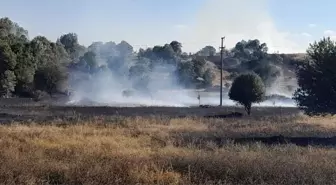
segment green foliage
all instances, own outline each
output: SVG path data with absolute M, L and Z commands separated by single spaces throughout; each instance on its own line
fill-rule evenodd
M 260 102 L 264 99 L 265 93 L 265 87 L 262 80 L 257 74 L 253 73 L 247 73 L 239 76 L 234 80 L 230 89 L 229 94 L 229 98 L 234 101 L 235 101 L 244 106 L 246 111 L 250 116 L 252 103 L 256 103 Z
M 169 44 L 165 44 L 164 46 L 154 46 L 152 50 L 148 50 L 146 54 L 144 55 L 147 57 L 151 57 L 151 59 L 158 60 L 156 59 L 170 60 L 174 60 L 176 58 L 176 54 L 173 47 Z M 178 46 L 173 46 L 176 47 L 177 47 Z M 174 48 L 176 49 L 178 48 Z
M 0 75 L 0 90 L 1 96 L 5 97 L 9 97 L 10 96 L 13 91 L 14 93 L 16 82 L 16 78 L 14 72 L 9 70 L 6 70 L 5 72 Z
M 173 66 L 176 70 L 164 71 L 169 76 L 176 76 L 179 83 L 184 86 L 189 87 L 206 87 L 211 86 L 215 76 L 211 67 L 207 66 L 207 59 L 218 65 L 219 60 L 216 50 L 213 46 L 206 46 L 195 54 L 183 52 L 181 43 L 176 40 L 162 45 L 158 45 L 147 49 L 141 49 L 135 54 L 133 46 L 125 41 L 121 41 L 118 45 L 114 42 L 94 42 L 87 48 L 79 44 L 77 33 L 68 33 L 60 36 L 55 43 L 42 36 L 38 36 L 32 39 L 28 39 L 28 32 L 17 24 L 13 22 L 8 18 L 2 18 L 0 21 L 0 73 L 2 85 L 2 92 L 7 96 L 13 94 L 19 96 L 33 96 L 38 90 L 53 93 L 59 91 L 59 84 L 68 79 L 65 70 L 71 74 L 77 73 L 74 78 L 82 80 L 87 79 L 94 75 L 103 71 L 119 77 L 132 79 L 134 88 L 146 88 L 149 82 L 150 73 L 159 66 Z M 238 42 L 232 50 L 224 50 L 225 61 L 229 63 L 230 69 L 223 69 L 229 71 L 234 71 L 238 73 L 247 72 L 255 72 L 261 77 L 265 85 L 270 85 L 279 73 L 278 66 L 285 65 L 295 68 L 297 63 L 285 56 L 274 54 L 271 55 L 267 54 L 267 45 L 256 40 L 251 40 Z
M 180 42 L 176 41 L 172 41 L 170 44 L 171 47 L 176 54 L 179 55 L 182 53 L 182 44 Z
M 54 93 L 62 91 L 62 86 L 67 78 L 67 74 L 66 73 L 60 66 L 56 65 L 47 65 L 40 68 L 38 68 L 35 74 L 34 79 L 34 84 L 36 89 L 39 90 L 47 92 L 51 95 Z
M 321 40 L 310 45 L 310 46 L 307 50 L 308 57 L 305 62 L 302 62 L 297 71 L 298 83 L 299 87 L 295 93 L 294 98 L 300 108 L 304 110 L 309 114 L 323 114 L 327 113 L 336 114 L 336 43 L 328 37 Z
M 194 70 L 194 67 L 191 61 L 185 61 L 180 63 L 179 63 L 177 67 L 176 74 L 177 75 L 179 79 L 181 84 L 187 86 L 187 87 L 194 83 L 197 78 L 197 76 Z
M 254 40 L 247 40 L 249 41 L 242 40 L 242 41 L 237 43 L 235 47 L 233 49 L 234 56 L 237 58 L 239 58 L 243 61 L 260 60 L 266 56 L 268 49 L 266 43 L 260 43 L 260 41 L 256 39 Z
M 216 49 L 212 46 L 205 46 L 205 47 L 201 49 L 201 50 L 197 52 L 197 55 L 202 56 L 215 56 L 216 54 Z
M 254 60 L 246 62 L 243 64 L 244 68 L 257 74 L 260 76 L 266 86 L 270 86 L 279 76 L 281 72 L 276 65 L 272 64 L 271 63 L 270 61 L 266 59 L 261 59 L 263 60 Z M 245 63 L 245 67 L 244 65 Z
M 19 26 L 18 24 L 11 21 L 8 17 L 5 17 L 0 19 L 0 38 L 9 37 L 7 36 L 12 35 L 19 38 L 23 36 L 23 37 L 27 37 L 28 35 L 28 31 Z
M 119 52 L 120 55 L 124 57 L 131 55 L 133 52 L 133 48 L 130 44 L 125 41 L 121 41 L 116 47 Z
M 88 72 L 89 73 L 93 73 L 97 70 L 99 66 L 97 61 L 96 58 L 96 54 L 94 52 L 90 51 L 83 54 L 85 55 L 81 57 L 79 62 L 78 65 L 82 71 Z
M 232 50 L 234 58 L 239 60 L 241 64 L 237 67 L 240 72 L 253 72 L 257 74 L 261 77 L 263 81 L 266 86 L 271 86 L 275 80 L 279 77 L 281 71 L 278 66 L 282 65 L 282 58 L 278 55 L 274 54 L 270 55 L 267 54 L 268 49 L 266 43 L 261 43 L 256 39 L 254 40 L 244 41 L 238 42 L 233 50 Z
M 64 47 L 60 47 L 63 48 L 67 53 L 69 58 L 74 62 L 78 62 L 79 58 L 84 55 L 85 51 L 85 47 L 80 45 L 78 42 L 78 37 L 76 33 L 69 33 L 63 35 L 58 39 L 57 43 L 62 45 Z M 64 54 L 63 50 L 62 52 L 61 50 L 60 52 Z
M 15 67 L 17 63 L 16 60 L 16 56 L 12 51 L 10 46 L 6 43 L 0 43 L 0 73 L 1 73 L 7 70 L 13 70 Z
M 129 68 L 129 78 L 134 82 L 133 87 L 135 89 L 140 90 L 142 91 L 147 90 L 149 81 L 149 75 L 148 77 L 150 70 L 148 64 L 138 62 L 137 64 Z
M 149 71 L 148 67 L 144 65 L 137 63 L 139 64 L 133 65 L 135 66 L 130 67 L 129 73 L 129 77 L 132 78 L 136 78 L 141 77 L 147 74 Z
M 78 44 L 78 38 L 77 34 L 73 33 L 70 33 L 63 35 L 59 38 L 59 42 L 64 45 L 64 48 L 69 54 L 74 53 L 76 52 L 76 48 Z
M 176 73 L 181 84 L 187 87 L 191 87 L 195 86 L 200 87 L 207 87 L 211 85 L 214 78 L 214 75 L 211 70 L 206 68 L 206 61 L 204 60 L 200 60 L 194 59 L 190 61 L 184 61 L 178 64 L 177 68 Z M 199 82 L 198 78 L 203 78 L 204 81 Z
M 28 50 L 25 50 L 17 56 L 17 61 L 18 63 L 14 71 L 16 76 L 17 82 L 15 89 L 17 95 L 28 96 L 32 93 L 33 88 L 33 84 L 36 66 L 36 62 L 34 57 L 32 55 Z

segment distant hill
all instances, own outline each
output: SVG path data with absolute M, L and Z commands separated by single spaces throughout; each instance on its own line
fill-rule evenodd
M 298 61 L 303 60 L 306 56 L 306 54 L 304 53 L 294 53 L 292 54 L 269 54 L 270 56 L 273 55 L 277 55 L 281 57 L 282 57 L 286 64 L 290 62 L 288 60 Z M 235 58 L 223 56 L 223 68 L 224 70 L 235 66 L 239 61 Z M 213 63 L 219 68 L 220 68 L 221 64 L 221 57 L 218 55 L 214 56 L 211 56 L 207 57 L 199 56 L 196 58 L 200 59 L 204 59 Z
M 269 54 L 269 56 L 276 55 L 277 55 L 282 58 L 282 64 L 280 67 L 284 69 L 283 71 L 284 75 L 290 78 L 295 76 L 295 67 L 297 63 L 304 60 L 307 54 L 303 53 L 293 53 L 291 54 Z M 231 57 L 225 57 L 224 55 L 223 60 L 223 85 L 229 83 L 229 85 L 232 81 L 230 74 L 231 69 L 233 69 L 237 68 L 238 64 L 240 63 L 239 59 Z M 221 62 L 220 57 L 221 56 L 217 55 L 215 56 L 211 56 L 207 57 L 203 56 L 196 56 L 197 59 L 203 59 L 209 62 L 214 64 L 214 66 L 213 70 L 215 74 L 215 78 L 213 82 L 214 87 L 215 86 L 220 84 L 220 72 Z

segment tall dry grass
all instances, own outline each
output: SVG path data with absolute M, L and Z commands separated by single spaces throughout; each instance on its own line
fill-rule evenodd
M 336 150 L 332 148 L 316 147 L 301 147 L 289 144 L 285 145 L 269 146 L 260 143 L 242 144 L 235 144 L 228 142 L 222 146 L 218 146 L 215 142 L 203 138 L 222 137 L 238 137 L 282 135 L 295 136 L 330 136 L 336 133 L 336 121 L 333 117 L 323 118 L 310 118 L 302 117 L 290 118 L 277 117 L 252 119 L 208 119 L 194 118 L 172 119 L 156 117 L 150 118 L 93 118 L 84 122 L 65 122 L 61 120 L 42 125 L 38 124 L 16 124 L 0 126 L 0 184 L 117 184 L 173 184 L 219 184 L 336 184 Z M 201 145 L 198 141 L 203 140 Z

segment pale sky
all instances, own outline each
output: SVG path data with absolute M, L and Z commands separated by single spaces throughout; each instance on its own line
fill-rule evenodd
M 101 41 L 105 42 L 112 41 L 119 42 L 124 39 L 136 48 L 143 47 L 151 47 L 155 45 L 162 45 L 178 39 L 183 45 L 183 50 L 187 52 L 194 52 L 208 44 L 218 48 L 220 44 L 220 37 L 226 36 L 225 46 L 229 48 L 233 47 L 237 42 L 243 39 L 258 39 L 268 44 L 271 53 L 277 51 L 286 53 L 297 52 L 305 52 L 310 42 L 320 39 L 324 36 L 330 36 L 336 39 L 336 26 L 335 21 L 336 13 L 334 9 L 336 1 L 332 0 L 323 0 L 317 1 L 311 0 L 190 0 L 66 0 L 0 0 L 0 17 L 8 17 L 28 30 L 30 38 L 39 35 L 43 35 L 54 42 L 63 33 L 74 32 L 78 34 L 80 43 L 88 46 L 94 41 Z

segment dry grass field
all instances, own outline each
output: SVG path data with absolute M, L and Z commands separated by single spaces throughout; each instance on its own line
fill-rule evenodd
M 98 184 L 131 185 L 136 184 L 159 185 L 195 184 L 199 185 L 260 184 L 336 184 L 336 150 L 332 146 L 327 146 L 322 142 L 320 146 L 314 144 L 304 147 L 289 142 L 285 144 L 272 144 L 265 142 L 239 142 L 239 138 L 244 138 L 276 136 L 310 138 L 336 136 L 336 117 L 310 118 L 303 116 L 270 117 L 250 118 L 207 119 L 199 117 L 180 118 L 150 117 L 110 117 L 102 116 L 84 120 L 71 121 L 55 120 L 43 124 L 31 123 L 16 123 L 0 126 L 0 184 L 66 184 L 75 185 L 82 184 L 93 185 Z

